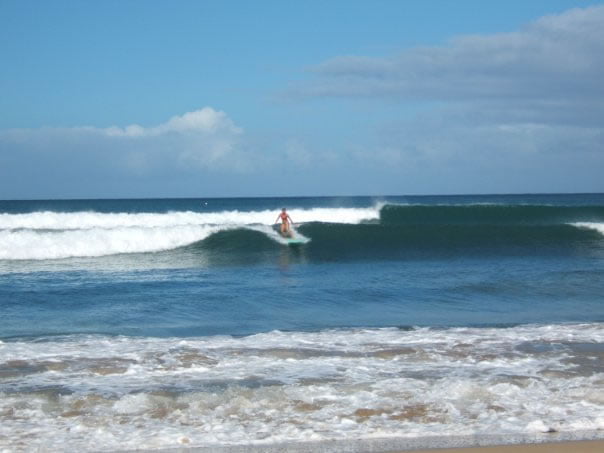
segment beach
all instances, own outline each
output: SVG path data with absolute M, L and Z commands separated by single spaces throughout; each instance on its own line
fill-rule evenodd
M 472 446 L 452 448 L 441 447 L 413 449 L 412 445 L 419 445 L 426 441 L 411 442 L 405 447 L 401 447 L 405 442 L 395 439 L 379 439 L 374 441 L 344 442 L 302 443 L 294 444 L 282 444 L 270 446 L 255 446 L 212 448 L 184 448 L 176 450 L 160 450 L 155 453 L 211 453 L 257 453 L 261 452 L 272 453 L 280 452 L 305 453 L 401 453 L 407 452 L 420 453 L 600 453 L 604 445 L 604 440 L 559 441 L 553 442 L 524 443 Z M 452 442 L 458 442 L 465 443 L 470 439 L 457 439 Z
M 604 451 L 604 441 L 581 441 L 577 442 L 567 442 L 555 443 L 533 444 L 484 447 L 478 447 L 454 449 L 445 449 L 435 450 L 445 453 L 537 453 L 595 453 Z M 417 453 L 421 453 L 436 452 L 434 450 L 417 450 Z

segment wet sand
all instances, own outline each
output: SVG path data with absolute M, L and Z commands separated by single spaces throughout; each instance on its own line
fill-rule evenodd
M 426 440 L 418 439 L 414 440 L 404 439 L 368 439 L 309 442 L 299 442 L 264 445 L 256 445 L 189 447 L 149 450 L 136 450 L 137 452 L 154 453 L 604 453 L 604 441 L 597 432 L 597 440 L 562 440 L 550 442 L 535 440 L 537 442 L 506 444 L 500 438 L 499 443 L 481 446 L 462 446 L 454 448 L 446 447 L 444 443 L 435 443 L 434 438 L 429 442 L 430 448 L 426 448 Z M 438 441 L 461 445 L 474 445 L 483 443 L 485 439 L 472 441 L 468 438 L 443 438 Z M 133 449 L 120 453 L 134 453 Z
M 600 453 L 604 452 L 604 441 L 575 441 L 573 442 L 561 442 L 553 443 L 531 444 L 479 447 L 433 449 L 413 450 L 413 453 Z

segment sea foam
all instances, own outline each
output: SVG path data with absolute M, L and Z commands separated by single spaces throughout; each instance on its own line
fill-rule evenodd
M 577 227 L 589 229 L 597 231 L 603 235 L 604 235 L 604 223 L 588 222 L 579 222 L 572 224 Z
M 276 242 L 287 242 L 270 227 L 276 216 L 275 211 L 232 211 L 203 213 L 188 211 L 161 213 L 102 213 L 89 211 L 68 213 L 47 211 L 22 214 L 0 214 L 0 260 L 42 260 L 75 257 L 93 257 L 129 253 L 157 252 L 181 247 L 201 241 L 217 232 L 238 228 L 245 228 L 260 232 Z M 333 208 L 295 209 L 289 212 L 296 224 L 311 222 L 347 223 L 352 224 L 379 218 L 379 207 L 359 209 L 353 208 Z M 302 236 L 302 240 L 309 240 Z
M 83 230 L 42 231 L 30 230 L 0 231 L 0 259 L 25 260 L 55 259 L 73 257 L 92 257 L 126 253 L 134 253 L 153 252 L 171 249 L 179 247 L 202 240 L 222 228 L 201 225 L 197 226 L 192 225 L 188 226 L 179 225 L 170 227 L 139 227 L 91 228 Z
M 143 226 L 148 227 L 164 227 L 192 225 L 271 225 L 275 220 L 277 212 L 268 210 L 258 211 L 246 211 L 232 210 L 226 211 L 205 213 L 189 211 L 181 211 L 162 213 L 102 213 L 90 211 L 74 212 L 70 213 L 46 211 L 23 214 L 0 214 L 0 230 L 7 229 L 41 229 L 54 230 L 127 227 Z M 295 223 L 319 222 L 355 224 L 367 220 L 379 219 L 379 206 L 371 208 L 327 208 L 295 209 L 288 212 Z
M 164 338 L 85 335 L 54 337 L 39 341 L 17 339 L 0 347 L 0 368 L 5 371 L 4 386 L 11 389 L 0 398 L 0 411 L 4 416 L 0 431 L 0 450 L 18 439 L 30 450 L 40 448 L 88 451 L 146 448 L 178 448 L 184 438 L 190 446 L 267 445 L 289 441 L 399 437 L 505 434 L 521 435 L 603 429 L 601 356 L 604 326 L 598 323 L 539 326 L 529 325 L 506 328 L 394 329 L 338 329 L 315 332 L 268 332 L 245 337 Z

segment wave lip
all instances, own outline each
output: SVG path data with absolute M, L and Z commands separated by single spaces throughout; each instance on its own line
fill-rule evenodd
M 585 229 L 594 230 L 598 232 L 603 235 L 604 235 L 604 223 L 588 222 L 577 222 L 572 224 L 574 226 Z

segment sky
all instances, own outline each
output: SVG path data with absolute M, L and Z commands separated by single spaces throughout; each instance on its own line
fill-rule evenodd
M 329 0 L 188 1 L 140 0 L 68 1 L 0 0 L 0 199 L 204 197 L 604 192 L 604 2 L 580 0 L 510 0 L 503 2 L 476 0 Z

